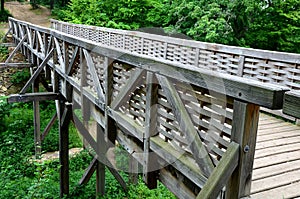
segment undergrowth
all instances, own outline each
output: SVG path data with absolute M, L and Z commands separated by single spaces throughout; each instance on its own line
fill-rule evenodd
M 36 162 L 32 158 L 34 154 L 32 110 L 32 103 L 23 103 L 7 104 L 5 96 L 0 99 L 0 194 L 0 199 L 12 198 L 23 199 L 46 199 L 59 198 L 59 171 L 60 165 L 58 160 L 48 160 L 41 163 Z M 126 193 L 110 172 L 106 169 L 106 176 L 105 187 L 106 195 L 97 197 L 102 199 L 107 198 L 119 199 L 130 198 L 136 199 L 141 198 L 175 198 L 160 182 L 156 190 L 149 190 L 140 178 L 138 185 L 129 185 Z M 84 150 L 70 159 L 70 195 L 63 197 L 81 199 L 95 198 L 95 190 L 96 182 L 94 175 L 86 186 L 79 186 L 78 183 L 92 159 L 87 150 Z M 49 151 L 58 150 L 58 138 L 57 124 L 56 124 L 43 142 L 42 148 L 44 152 Z M 43 129 L 53 115 L 55 110 L 55 103 L 41 102 L 41 129 Z M 70 148 L 83 146 L 74 126 L 70 126 Z M 116 153 L 121 155 L 117 160 L 121 166 L 124 161 L 123 166 L 128 163 L 127 157 L 122 157 L 123 152 L 121 148 L 117 148 Z M 128 176 L 125 172 L 120 172 L 124 179 L 128 181 Z

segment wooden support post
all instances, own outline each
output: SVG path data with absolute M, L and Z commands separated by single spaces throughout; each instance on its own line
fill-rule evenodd
M 70 103 L 66 103 L 62 101 L 59 106 L 60 110 L 60 117 L 61 115 L 59 122 L 59 150 L 60 170 L 60 197 L 64 197 L 64 195 L 68 195 L 69 193 L 69 155 L 68 151 L 69 143 L 69 125 L 71 120 L 72 114 L 72 106 Z
M 143 179 L 146 184 L 148 188 L 152 189 L 157 187 L 157 180 L 158 178 L 156 170 L 156 158 L 155 153 L 151 153 L 150 148 L 150 137 L 154 136 L 158 134 L 157 129 L 157 112 L 158 90 L 158 84 L 153 74 L 153 73 L 148 72 L 147 74 L 146 87 L 147 91 L 146 98 L 146 126 L 144 138 L 144 152 L 143 175 Z
M 81 96 L 81 101 L 82 103 L 81 108 L 83 119 L 83 123 L 86 128 L 88 128 L 88 123 L 90 116 L 90 112 L 89 108 L 88 100 L 83 94 L 83 89 L 88 85 L 87 82 L 87 65 L 85 61 L 84 63 L 84 56 L 82 50 L 82 48 L 81 47 L 79 52 L 80 60 L 80 72 L 81 76 L 80 80 L 81 80 L 80 84 Z M 83 136 L 83 148 L 87 147 L 88 143 Z
M 110 106 L 112 101 L 113 89 L 113 67 L 112 60 L 111 60 L 107 57 L 106 56 L 104 61 L 105 69 L 105 77 L 106 87 L 105 89 L 106 93 L 105 98 L 105 102 L 106 106 Z M 109 148 L 109 146 L 114 146 L 116 138 L 116 127 L 114 122 L 113 119 L 109 116 L 108 111 L 106 108 L 105 113 L 105 139 L 108 144 L 107 148 Z
M 41 137 L 40 120 L 40 111 L 39 102 L 38 100 L 34 100 L 33 103 L 34 121 L 34 134 L 35 152 L 35 157 L 36 159 L 40 159 L 41 157 Z M 33 86 L 32 88 L 33 92 L 39 92 L 39 78 L 36 78 L 34 82 L 33 81 Z M 32 70 L 31 71 L 32 73 Z
M 97 123 L 96 125 L 97 141 L 97 154 L 98 158 L 96 168 L 96 195 L 99 196 L 103 196 L 105 193 L 105 165 L 104 163 L 105 161 L 106 145 L 104 137 L 104 131 L 100 125 L 100 124 Z
M 138 182 L 139 165 L 139 163 L 138 162 L 130 153 L 129 158 L 130 156 L 129 167 L 129 183 L 136 185 Z
M 259 106 L 235 100 L 234 105 L 232 130 L 231 139 L 240 145 L 240 155 L 238 165 L 233 174 L 226 188 L 226 198 L 231 199 L 246 197 L 250 195 L 251 183 L 253 167 L 255 147 L 256 141 L 258 124 L 259 116 Z

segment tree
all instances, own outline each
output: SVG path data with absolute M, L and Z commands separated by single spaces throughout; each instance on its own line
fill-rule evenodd
M 4 0 L 1 0 L 1 13 L 4 13 Z
M 271 50 L 284 51 L 300 53 L 300 11 L 300 0 L 272 0 L 260 4 L 260 10 L 256 10 L 252 15 L 247 32 L 245 33 L 245 37 L 246 45 L 248 45 L 255 48 L 259 48 Z

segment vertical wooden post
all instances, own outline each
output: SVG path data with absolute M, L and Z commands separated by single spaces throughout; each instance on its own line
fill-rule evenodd
M 96 129 L 97 137 L 97 153 L 98 157 L 96 171 L 96 192 L 97 196 L 103 196 L 105 193 L 105 167 L 104 163 L 103 163 L 105 159 L 106 147 L 104 136 L 104 132 L 101 126 L 97 123 Z
M 238 165 L 231 178 L 226 188 L 226 198 L 231 199 L 246 197 L 250 195 L 253 166 L 255 149 L 259 116 L 259 106 L 235 100 L 234 105 L 232 131 L 231 139 L 240 145 L 240 150 L 239 161 Z
M 69 143 L 69 125 L 71 120 L 72 114 L 72 107 L 71 103 L 63 101 L 62 100 L 59 104 L 60 117 L 59 124 L 59 150 L 60 170 L 60 197 L 62 197 L 65 195 L 69 194 L 69 155 L 68 151 Z
M 105 91 L 105 101 L 106 107 L 110 106 L 111 102 L 112 102 L 113 92 L 113 67 L 112 60 L 111 60 L 107 57 L 105 57 L 104 63 L 106 71 L 105 72 L 105 80 L 106 84 Z M 115 124 L 113 120 L 108 114 L 107 110 L 105 110 L 105 138 L 108 145 L 107 147 L 112 146 L 114 146 L 116 137 L 116 129 Z
M 136 185 L 138 182 L 138 174 L 139 164 L 137 160 L 130 154 L 129 157 L 130 157 L 129 166 L 129 182 L 132 184 Z
M 146 125 L 144 139 L 144 151 L 143 174 L 143 178 L 145 183 L 147 184 L 148 188 L 152 189 L 157 187 L 157 179 L 156 164 L 156 158 L 154 153 L 151 153 L 150 148 L 150 137 L 155 135 L 158 133 L 157 130 L 157 112 L 158 90 L 158 84 L 154 77 L 153 73 L 149 72 L 147 74 L 146 87 L 147 91 L 146 98 Z
M 35 152 L 35 157 L 36 159 L 40 159 L 41 157 L 41 137 L 40 120 L 40 112 L 39 101 L 33 101 L 33 105 L 34 119 L 34 134 Z M 33 92 L 39 92 L 39 77 L 37 77 L 37 78 L 34 82 L 32 88 Z M 33 74 L 33 71 L 31 67 L 31 74 Z

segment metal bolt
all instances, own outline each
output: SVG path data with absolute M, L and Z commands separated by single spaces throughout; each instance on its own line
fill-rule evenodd
M 250 148 L 247 144 L 244 148 L 244 152 L 246 153 L 249 152 Z

